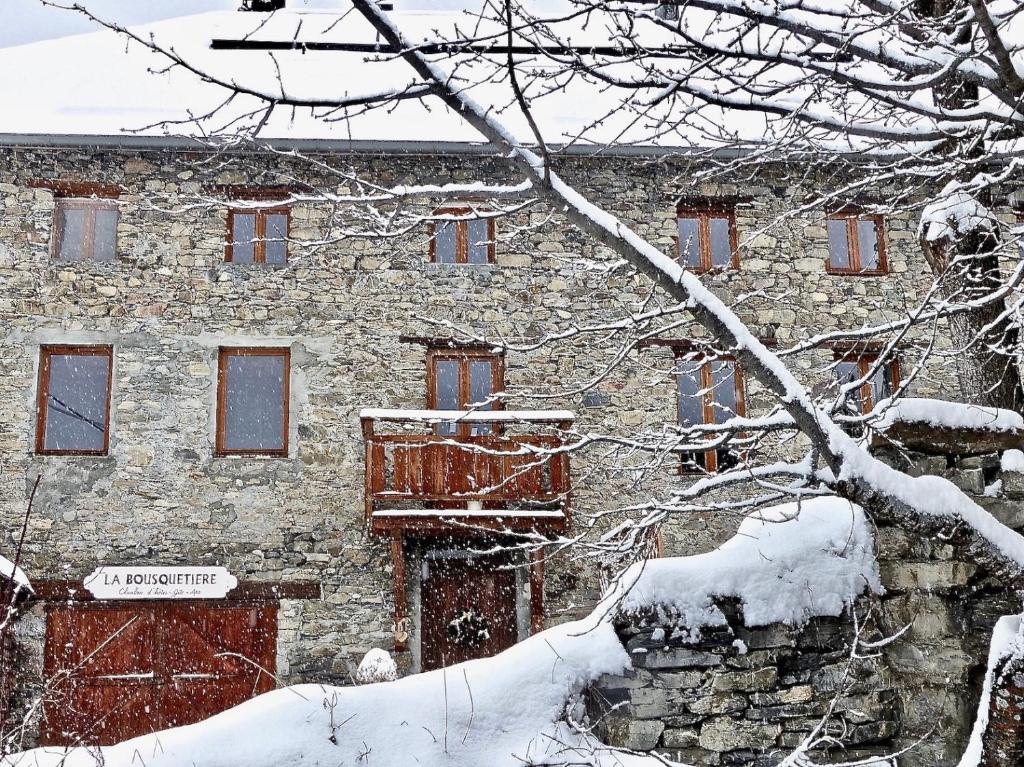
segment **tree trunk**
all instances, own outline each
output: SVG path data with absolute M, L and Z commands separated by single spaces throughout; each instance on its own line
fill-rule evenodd
M 1024 391 L 1017 361 L 1018 345 L 1018 329 L 1011 317 L 999 317 L 1005 310 L 1005 303 L 997 300 L 973 310 L 949 317 L 950 338 L 962 401 L 967 403 L 1011 409 L 1020 412 L 1024 409 Z M 993 251 L 998 242 L 996 234 L 976 231 L 955 242 L 945 240 L 938 243 L 921 242 L 924 253 L 937 279 L 941 279 L 940 290 L 944 299 L 958 303 L 981 299 L 1001 286 L 998 258 Z
M 1015 653 L 995 669 L 988 713 L 988 726 L 983 736 L 983 751 L 977 767 L 1008 767 L 1012 765 L 1024 765 L 1024 658 Z
M 1024 394 L 1018 362 L 1018 328 L 1011 318 L 998 319 L 1005 310 L 1005 301 L 998 301 L 950 318 L 949 323 L 954 362 L 963 402 L 1024 412 Z M 1000 241 L 998 232 L 976 231 L 962 233 L 956 242 L 946 240 L 936 243 L 921 241 L 924 254 L 936 278 L 941 279 L 940 288 L 942 297 L 959 303 L 979 299 L 998 289 L 1002 283 L 996 247 Z M 979 95 L 977 87 L 952 74 L 939 82 L 933 91 L 939 106 L 955 111 L 970 108 L 978 103 Z M 918 0 L 918 12 L 933 19 L 950 18 L 970 18 L 970 6 L 962 0 Z M 954 158 L 978 158 L 984 152 L 984 141 L 976 135 L 963 134 L 953 136 L 937 150 L 938 154 Z M 947 30 L 963 44 L 969 44 L 972 32 L 971 22 L 965 22 Z M 969 177 L 973 172 L 971 163 L 965 163 L 965 171 Z

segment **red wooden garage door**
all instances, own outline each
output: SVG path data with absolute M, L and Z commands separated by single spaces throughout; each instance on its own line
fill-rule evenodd
M 54 607 L 47 615 L 46 666 L 49 689 L 45 696 L 43 740 L 46 745 L 109 744 L 160 729 L 196 722 L 274 688 L 277 605 L 228 606 L 178 602 L 158 605 L 78 605 Z

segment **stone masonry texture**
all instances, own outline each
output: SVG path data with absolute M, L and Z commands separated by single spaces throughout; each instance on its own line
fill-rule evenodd
M 316 581 L 322 585 L 323 599 L 281 601 L 277 673 L 282 683 L 305 681 L 347 683 L 362 654 L 372 647 L 394 648 L 389 542 L 367 534 L 363 517 L 363 447 L 358 415 L 362 407 L 425 407 L 425 348 L 399 336 L 455 337 L 457 327 L 487 339 L 505 339 L 508 408 L 576 410 L 580 432 L 621 434 L 660 430 L 677 418 L 672 352 L 664 347 L 633 349 L 609 375 L 603 373 L 620 342 L 600 337 L 534 348 L 529 342 L 574 324 L 600 323 L 664 302 L 645 280 L 538 203 L 499 218 L 495 265 L 431 265 L 425 223 L 385 239 L 350 232 L 358 227 L 326 201 L 293 205 L 288 264 L 282 267 L 225 263 L 226 207 L 211 188 L 300 183 L 335 192 L 352 192 L 348 171 L 385 183 L 509 181 L 508 167 L 482 157 L 401 154 L 316 157 L 319 165 L 285 157 L 243 153 L 23 147 L 0 150 L 0 551 L 11 550 L 34 478 L 42 476 L 22 563 L 34 578 L 79 580 L 100 564 L 223 565 L 242 580 L 262 582 Z M 736 196 L 741 267 L 704 278 L 757 332 L 781 345 L 904 312 L 929 283 L 911 217 L 895 218 L 886 227 L 890 274 L 876 279 L 827 275 L 824 212 L 801 214 L 764 228 L 826 180 L 767 165 L 759 175 L 704 184 L 698 192 L 713 197 Z M 114 345 L 110 451 L 106 456 L 40 456 L 33 453 L 39 347 L 53 343 Z M 218 458 L 213 455 L 217 357 L 219 346 L 287 346 L 292 358 L 289 455 L 281 458 Z M 709 652 L 731 673 L 707 702 L 707 732 L 686 712 L 637 734 L 644 742 L 680 750 L 728 751 L 723 717 L 744 722 L 735 732 L 739 751 L 753 753 L 795 738 L 786 717 L 746 717 L 746 711 L 809 703 L 764 697 L 807 685 L 803 671 L 769 678 L 753 659 L 719 647 Z M 694 194 L 687 160 L 581 158 L 562 161 L 564 176 L 669 254 L 676 249 L 675 205 L 681 194 Z M 937 690 L 945 684 L 936 668 L 964 667 L 964 686 L 984 648 L 949 645 L 944 632 L 973 619 L 946 611 L 948 589 L 979 590 L 971 567 L 891 532 L 896 544 L 913 549 L 921 568 L 892 563 L 893 606 L 926 617 L 940 655 L 909 655 L 900 662 Z M 110 263 L 65 263 L 52 258 L 54 195 L 32 183 L 40 179 L 100 182 L 120 186 L 117 259 Z M 676 459 L 649 459 L 594 449 L 573 456 L 575 524 L 585 530 L 596 513 L 664 496 L 680 483 Z M 561 556 L 548 562 L 545 583 L 548 622 L 567 620 L 590 608 L 601 587 L 598 569 Z M 667 555 L 704 551 L 732 533 L 736 519 L 694 513 L 664 526 Z M 18 624 L 19 689 L 26 700 L 39 681 L 45 612 L 35 604 Z M 820 350 L 789 358 L 797 374 L 818 390 L 830 384 L 832 352 Z M 937 369 L 919 377 L 912 391 L 925 395 L 941 392 L 949 377 Z M 766 412 L 772 405 L 754 381 L 747 381 L 748 413 Z M 872 699 L 879 716 L 857 727 L 889 728 L 887 701 Z M 945 697 L 945 711 L 962 725 L 968 701 Z M 451 200 L 426 198 L 411 205 L 423 214 Z M 901 721 L 926 721 L 933 711 L 910 709 Z M 834 666 L 838 643 L 814 648 Z M 846 635 L 833 624 L 820 624 L 836 642 Z M 683 326 L 676 337 L 702 336 L 700 329 Z M 412 656 L 402 653 L 398 664 L 408 672 Z M 648 707 L 670 706 L 655 694 Z

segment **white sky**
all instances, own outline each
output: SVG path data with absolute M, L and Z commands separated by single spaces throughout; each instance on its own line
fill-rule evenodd
M 0 48 L 92 31 L 96 28 L 88 19 L 76 12 L 47 6 L 40 0 L 0 0 Z M 133 24 L 216 10 L 229 10 L 238 8 L 242 0 L 78 0 L 98 16 L 127 24 Z M 397 6 L 404 8 L 431 8 L 438 9 L 463 7 L 467 0 L 393 0 Z M 288 8 L 329 8 L 338 6 L 338 0 L 288 0 Z M 53 0 L 70 6 L 74 0 Z

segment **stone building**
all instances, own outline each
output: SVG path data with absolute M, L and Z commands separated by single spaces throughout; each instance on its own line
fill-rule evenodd
M 456 132 L 454 142 L 410 141 L 402 131 L 368 140 L 283 134 L 267 149 L 207 146 L 193 138 L 120 131 L 132 117 L 122 104 L 72 119 L 54 104 L 78 103 L 73 81 L 48 83 L 49 112 L 33 102 L 0 121 L 0 552 L 11 556 L 35 479 L 39 479 L 21 559 L 36 592 L 16 623 L 16 645 L 5 666 L 16 713 L 40 696 L 51 701 L 25 733 L 25 743 L 105 742 L 202 718 L 282 682 L 349 682 L 362 653 L 377 646 L 393 652 L 404 673 L 491 653 L 591 605 L 601 589 L 598 568 L 567 551 L 511 545 L 603 524 L 596 515 L 668 493 L 679 481 L 679 457 L 646 458 L 600 446 L 567 452 L 539 452 L 594 434 L 628 435 L 734 412 L 765 413 L 772 403 L 727 360 L 711 363 L 691 354 L 701 335 L 689 326 L 639 345 L 605 376 L 622 339 L 600 336 L 541 346 L 533 342 L 568 326 L 607 322 L 651 304 L 651 285 L 539 203 L 492 215 L 474 198 L 417 197 L 402 214 L 423 220 L 387 238 L 356 231 L 367 223 L 329 198 L 351 192 L 350 173 L 384 184 L 508 182 L 510 169 Z M 618 151 L 566 151 L 557 162 L 565 177 L 661 248 L 686 260 L 765 337 L 784 345 L 902 311 L 929 283 L 912 218 L 820 210 L 777 220 L 830 177 L 766 163 L 755 175 L 691 185 L 699 161 L 662 146 Z M 799 374 L 823 388 L 872 364 L 873 347 L 820 347 L 792 359 Z M 664 526 L 664 554 L 704 551 L 733 531 L 735 519 L 691 514 Z M 893 360 L 861 391 L 857 409 L 892 391 L 901 371 Z M 130 79 L 138 74 L 110 52 L 88 66 Z M 731 458 L 724 449 L 693 457 L 690 468 L 713 471 Z M 941 391 L 939 371 L 916 379 L 915 393 Z M 17 51 L 22 62 L 47 57 L 52 42 Z M 175 22 L 204 39 L 208 24 Z

